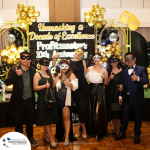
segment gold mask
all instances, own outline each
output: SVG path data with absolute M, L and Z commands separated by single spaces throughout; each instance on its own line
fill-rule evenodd
M 83 52 L 81 49 L 77 49 L 76 52 L 78 54 L 82 57 L 84 53 Z
M 126 10 L 127 11 L 125 11 L 121 14 L 120 19 L 122 22 L 127 23 L 129 28 L 133 31 L 134 31 L 139 27 L 140 23 L 138 19 L 130 12 Z

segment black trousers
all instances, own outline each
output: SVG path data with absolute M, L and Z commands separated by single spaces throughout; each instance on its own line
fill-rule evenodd
M 21 99 L 22 103 L 19 108 L 12 108 L 13 114 L 15 121 L 15 131 L 18 132 L 23 133 L 23 129 L 24 119 L 26 122 L 25 121 L 26 127 L 26 131 L 28 138 L 33 136 L 33 126 L 34 112 L 35 106 L 31 98 L 30 98 L 26 100 Z
M 142 119 L 143 108 L 144 104 L 132 104 L 131 98 L 127 96 L 123 104 L 122 109 L 123 109 L 122 112 L 123 113 L 122 120 L 122 125 L 120 129 L 120 133 L 126 133 L 127 128 L 128 124 L 129 114 L 130 116 L 130 109 L 133 113 L 135 123 L 134 130 L 135 137 L 136 136 L 140 136 L 141 132 L 141 131 Z

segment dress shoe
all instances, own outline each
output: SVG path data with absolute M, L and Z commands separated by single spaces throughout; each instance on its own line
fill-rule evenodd
M 134 139 L 134 143 L 136 144 L 140 143 L 140 136 L 135 136 Z
M 58 148 L 57 147 L 57 145 L 54 141 L 52 144 L 50 142 L 50 147 L 54 149 Z
M 115 140 L 117 141 L 118 140 L 122 140 L 120 139 L 126 138 L 126 134 L 125 133 L 121 133 L 117 136 L 115 136 Z
M 64 142 L 64 146 L 68 146 L 69 144 L 69 142 Z
M 82 138 L 85 139 L 87 138 L 87 134 L 85 135 L 82 134 Z
M 38 146 L 38 144 L 33 137 L 30 137 L 28 138 L 32 146 Z

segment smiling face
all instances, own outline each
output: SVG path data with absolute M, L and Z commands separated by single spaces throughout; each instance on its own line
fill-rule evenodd
M 112 67 L 116 67 L 118 65 L 118 61 L 116 57 L 114 56 L 111 60 L 111 65 Z
M 82 56 L 83 58 L 84 52 L 82 49 L 78 49 L 74 51 L 75 55 L 74 56 L 75 58 L 80 59 Z
M 65 63 L 63 63 L 60 68 L 61 72 L 62 73 L 66 73 L 68 71 L 69 67 L 69 65 Z
M 135 65 L 136 61 L 136 59 L 132 54 L 128 54 L 130 55 L 125 56 L 125 59 L 127 66 L 131 67 Z
M 41 69 L 46 70 L 48 69 L 49 65 L 49 61 L 47 60 L 43 60 L 42 64 L 41 65 Z
M 25 66 L 29 66 L 31 60 L 30 59 L 30 55 L 28 54 L 22 54 L 20 60 L 21 65 Z
M 100 57 L 97 53 L 94 57 L 93 55 L 94 64 L 96 65 L 99 64 L 101 57 L 101 55 Z

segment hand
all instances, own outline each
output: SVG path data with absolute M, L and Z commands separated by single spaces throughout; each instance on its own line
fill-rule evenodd
M 114 76 L 111 71 L 110 79 L 113 79 L 114 77 Z
M 123 85 L 118 85 L 118 90 L 121 91 L 123 90 Z
M 122 99 L 119 99 L 119 104 L 122 105 Z
M 106 78 L 105 71 L 101 76 L 102 79 L 105 79 Z
M 67 84 L 68 86 L 70 82 L 66 79 L 64 82 L 65 87 Z
M 60 78 L 61 77 L 61 73 L 58 73 L 57 77 Z
M 58 49 L 56 53 L 53 57 L 55 59 L 60 57 L 60 55 L 58 53 Z
M 131 76 L 131 80 L 133 81 L 137 81 L 138 79 L 138 77 L 135 73 L 135 71 L 133 71 L 133 76 Z
M 45 83 L 45 88 L 49 88 L 50 87 L 50 83 L 48 83 L 48 79 L 46 85 Z
M 15 70 L 18 76 L 22 75 L 22 70 L 21 69 L 17 69 L 17 68 L 16 66 L 16 70 Z

